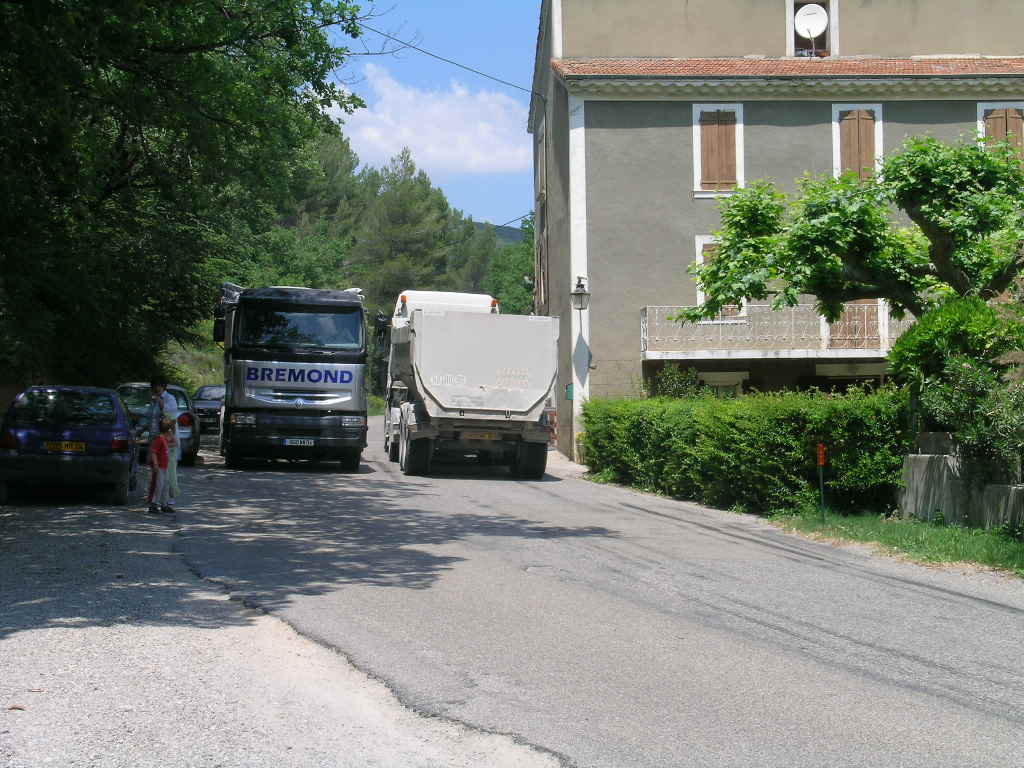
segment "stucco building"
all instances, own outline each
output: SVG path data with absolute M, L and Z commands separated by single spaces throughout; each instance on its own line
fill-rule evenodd
M 681 307 L 698 304 L 702 298 L 687 270 L 693 261 L 712 257 L 720 198 L 753 179 L 771 179 L 789 192 L 803 173 L 869 172 L 908 136 L 929 134 L 948 141 L 980 132 L 1019 140 L 1024 104 L 1024 1 L 1010 0 L 817 0 L 827 13 L 827 27 L 812 43 L 793 30 L 805 0 L 542 0 L 529 129 L 534 139 L 537 228 L 536 311 L 561 317 L 559 447 L 570 453 L 582 403 L 589 398 L 639 393 L 644 379 L 669 360 L 692 366 L 713 386 L 731 389 L 803 386 L 884 373 L 886 352 L 903 328 L 878 300 L 849 305 L 841 321 L 830 326 L 808 304 L 777 313 L 758 303 L 729 309 L 717 320 L 682 326 L 667 319 Z M 592 297 L 587 311 L 572 310 L 569 295 L 581 277 Z

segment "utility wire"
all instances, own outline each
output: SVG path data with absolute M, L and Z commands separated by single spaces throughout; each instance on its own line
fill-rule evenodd
M 359 22 L 360 26 L 385 38 L 428 56 L 462 69 L 507 86 L 544 99 L 544 95 L 533 90 L 497 77 L 469 66 L 439 55 L 369 26 L 363 22 Z
M 533 212 L 531 212 L 511 220 L 503 224 L 496 226 L 504 227 L 520 221 L 530 216 Z
M 469 66 L 432 52 L 369 26 L 363 22 L 359 22 L 360 26 L 385 38 L 428 56 L 456 67 L 518 90 L 538 97 L 546 103 L 545 95 L 536 91 L 505 80 Z M 505 227 L 520 221 L 530 216 L 532 211 L 498 226 Z

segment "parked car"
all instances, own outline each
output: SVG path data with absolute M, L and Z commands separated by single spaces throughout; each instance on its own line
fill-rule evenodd
M 220 416 L 226 389 L 223 385 L 206 385 L 199 388 L 194 395 L 193 404 L 198 415 L 203 434 L 218 434 L 220 429 Z
M 181 462 L 187 466 L 194 463 L 199 450 L 201 428 L 198 415 L 184 387 L 172 384 L 167 387 L 167 391 L 175 397 L 178 407 L 177 432 L 181 445 Z M 151 385 L 143 382 L 132 382 L 118 385 L 117 392 L 121 397 L 134 418 L 139 422 L 140 426 L 145 427 L 144 423 L 152 398 Z M 153 436 L 146 431 L 140 435 L 140 447 L 141 461 L 145 461 L 149 443 Z
M 106 486 L 109 503 L 126 504 L 135 485 L 138 452 L 132 437 L 132 418 L 114 389 L 62 386 L 33 386 L 19 394 L 8 409 L 0 426 L 0 503 L 6 502 L 8 485 Z

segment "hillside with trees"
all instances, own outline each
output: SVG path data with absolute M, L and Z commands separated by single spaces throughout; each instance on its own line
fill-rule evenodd
M 173 4 L 40 0 L 0 4 L 0 68 L 5 84 L 0 97 L 0 281 L 0 385 L 38 381 L 105 384 L 149 374 L 170 347 L 200 345 L 224 278 L 241 283 L 364 287 L 372 307 L 386 306 L 403 287 L 481 290 L 500 251 L 494 233 L 456 211 L 405 151 L 383 168 L 363 168 L 329 112 L 344 114 L 362 105 L 358 96 L 339 86 L 335 76 L 350 54 L 332 39 L 360 36 L 360 10 L 350 3 L 255 0 Z

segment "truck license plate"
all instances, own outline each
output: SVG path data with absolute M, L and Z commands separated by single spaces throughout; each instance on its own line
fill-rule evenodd
M 311 439 L 285 439 L 283 443 L 287 446 L 306 447 L 313 447 L 315 444 L 315 440 Z
M 498 435 L 496 433 L 484 432 L 462 432 L 462 438 L 468 440 L 482 440 L 495 441 L 499 439 Z

